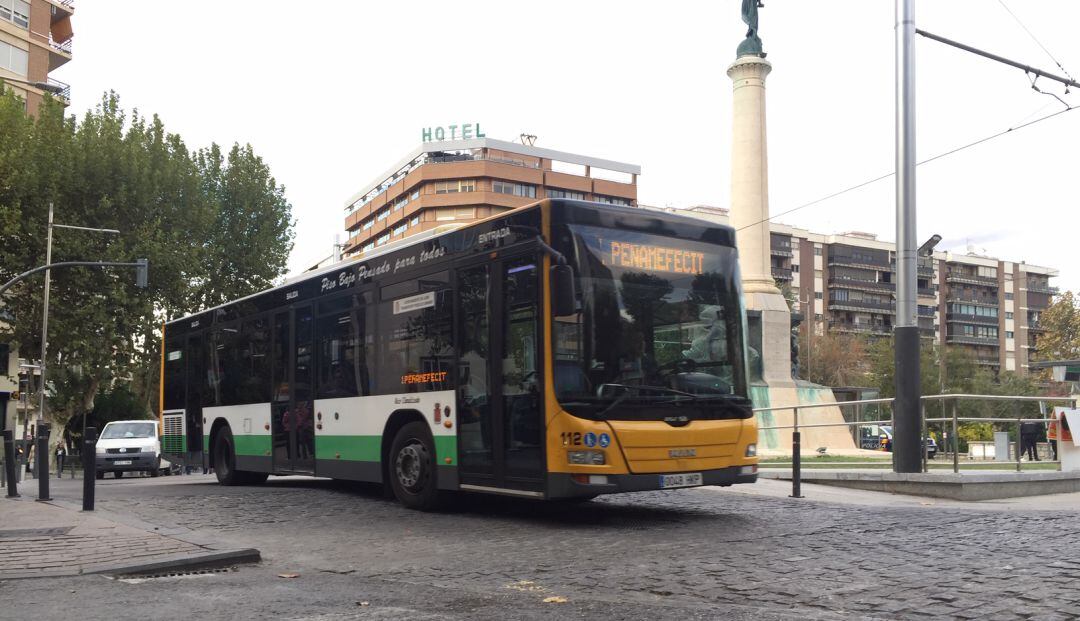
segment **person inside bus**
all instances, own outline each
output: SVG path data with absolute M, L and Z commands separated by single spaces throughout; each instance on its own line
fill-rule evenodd
M 720 378 L 729 387 L 733 382 L 732 369 L 728 361 L 728 350 L 726 324 L 723 307 L 718 305 L 702 305 L 699 314 L 699 319 L 702 323 L 703 332 L 692 340 L 689 349 L 682 351 L 683 357 L 698 363 L 713 363 L 718 362 L 722 364 L 710 364 L 705 367 L 704 371 Z

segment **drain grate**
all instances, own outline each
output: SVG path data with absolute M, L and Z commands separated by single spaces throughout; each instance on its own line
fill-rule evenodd
M 228 568 L 212 568 L 200 569 L 180 570 L 139 574 L 127 574 L 116 577 L 123 581 L 142 581 L 156 579 L 178 578 L 198 576 L 205 576 L 235 572 L 235 568 L 230 567 Z
M 20 538 L 50 536 L 60 536 L 65 535 L 75 527 L 73 526 L 68 526 L 64 527 L 58 527 L 31 529 L 0 529 L 0 539 L 11 538 Z

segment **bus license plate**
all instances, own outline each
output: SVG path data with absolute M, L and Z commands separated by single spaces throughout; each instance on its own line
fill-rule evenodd
M 116 465 L 131 465 L 133 461 L 129 460 L 120 460 L 113 462 L 115 466 Z
M 662 489 L 669 488 L 688 487 L 693 486 L 699 486 L 703 485 L 703 478 L 701 473 L 679 473 L 681 474 L 664 475 L 660 475 L 660 486 Z

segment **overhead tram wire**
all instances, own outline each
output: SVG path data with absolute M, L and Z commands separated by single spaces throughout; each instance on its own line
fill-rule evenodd
M 1071 79 L 1074 79 L 1058 60 L 1026 26 L 1005 3 L 1004 0 L 998 0 L 1001 5 L 1017 23 L 1031 38 L 1047 55 L 1064 74 Z M 1069 89 L 1066 86 L 1066 95 Z
M 1076 109 L 1080 106 L 1071 106 L 1064 109 L 1025 123 L 1020 124 L 1002 131 L 975 141 L 938 154 L 916 163 L 917 167 L 948 156 L 1049 119 Z M 820 203 L 896 175 L 894 171 L 857 184 L 804 204 L 741 227 L 736 230 L 743 230 Z

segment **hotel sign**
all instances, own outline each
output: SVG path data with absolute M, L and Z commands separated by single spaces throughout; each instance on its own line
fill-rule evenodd
M 422 142 L 426 142 L 478 138 L 483 138 L 487 136 L 482 131 L 479 123 L 468 123 L 457 125 L 449 125 L 445 127 L 427 127 L 422 129 Z

